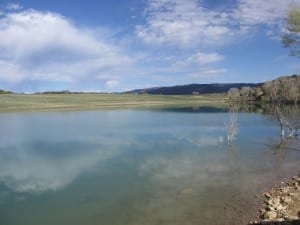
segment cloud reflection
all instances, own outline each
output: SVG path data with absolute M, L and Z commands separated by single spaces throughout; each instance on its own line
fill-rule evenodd
M 19 146 L 0 148 L 0 180 L 8 187 L 16 192 L 41 193 L 48 191 L 55 191 L 63 188 L 70 184 L 81 175 L 93 170 L 97 165 L 100 162 L 113 157 L 119 153 L 120 140 L 112 139 L 109 140 L 105 139 L 89 144 L 77 142 L 62 142 L 54 144 L 52 143 L 37 143 L 30 147 L 28 146 Z M 114 147 L 109 146 L 109 142 L 114 142 Z M 122 146 L 127 145 L 123 141 Z M 48 148 L 42 148 L 42 144 Z

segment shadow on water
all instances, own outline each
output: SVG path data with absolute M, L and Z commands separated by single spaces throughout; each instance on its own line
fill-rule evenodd
M 295 221 L 291 221 L 275 222 L 267 222 L 255 223 L 258 225 L 300 225 L 300 220 L 293 220 Z

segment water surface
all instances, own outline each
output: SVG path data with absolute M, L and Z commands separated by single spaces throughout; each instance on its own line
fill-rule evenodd
M 243 210 L 252 204 L 254 194 L 264 189 L 275 178 L 280 178 L 299 169 L 300 152 L 290 150 L 272 150 L 273 143 L 278 140 L 280 132 L 277 122 L 262 114 L 246 113 L 237 113 L 239 131 L 235 141 L 229 146 L 226 139 L 227 135 L 226 123 L 229 119 L 229 113 L 225 110 L 209 108 L 186 108 L 163 110 L 106 110 L 100 111 L 4 113 L 0 114 L 0 225 L 85 225 L 159 225 L 224 224 L 238 224 L 237 216 L 245 212 Z

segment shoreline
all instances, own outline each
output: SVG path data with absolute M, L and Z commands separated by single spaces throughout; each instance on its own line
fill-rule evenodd
M 293 225 L 300 224 L 300 171 L 298 171 L 298 175 L 284 179 L 279 183 L 268 189 L 268 191 L 259 194 L 255 196 L 257 199 L 257 206 L 255 210 L 255 214 L 252 219 L 248 224 L 269 225 Z

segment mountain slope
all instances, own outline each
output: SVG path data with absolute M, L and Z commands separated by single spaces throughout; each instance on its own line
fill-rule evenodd
M 141 89 L 138 89 L 126 92 L 125 93 L 147 94 L 152 94 L 173 95 L 182 95 L 201 94 L 224 93 L 225 93 L 231 88 L 241 88 L 246 86 L 251 87 L 257 87 L 262 85 L 262 83 L 223 83 L 225 84 L 218 83 L 214 83 L 212 84 L 197 84 L 181 85 L 166 87 L 157 87 Z

